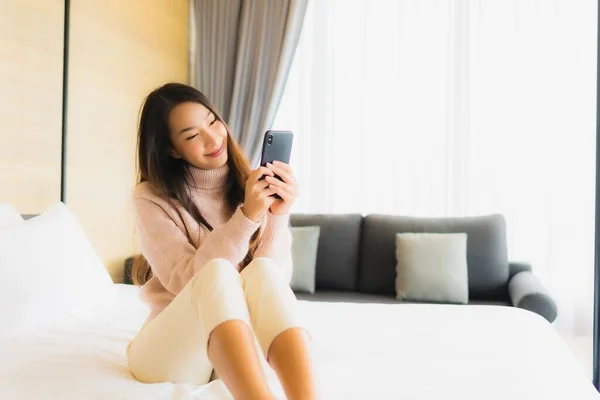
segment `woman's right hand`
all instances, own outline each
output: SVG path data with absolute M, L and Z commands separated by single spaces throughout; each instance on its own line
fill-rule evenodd
M 247 218 L 255 222 L 259 222 L 276 199 L 273 195 L 275 193 L 269 188 L 269 184 L 265 179 L 259 179 L 265 175 L 273 176 L 274 174 L 269 168 L 263 167 L 259 167 L 251 172 L 247 180 L 245 190 L 245 200 L 242 209 Z

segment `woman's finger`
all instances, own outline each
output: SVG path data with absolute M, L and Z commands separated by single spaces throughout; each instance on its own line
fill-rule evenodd
M 262 175 L 274 176 L 273 175 L 275 174 L 272 171 L 272 170 L 265 166 L 262 166 L 258 168 L 260 170 Z
M 295 190 L 294 186 L 280 180 L 276 178 L 268 176 L 265 180 L 270 184 L 281 188 L 291 194 L 295 194 Z
M 277 175 L 285 182 L 289 184 L 293 184 L 295 181 L 293 177 L 287 170 L 270 163 L 267 165 L 271 171 L 272 171 Z
M 259 180 L 252 185 L 254 186 L 253 189 L 258 192 L 259 192 L 269 187 L 269 182 L 268 182 L 265 180 Z
M 276 200 L 273 196 L 276 193 L 273 188 L 269 185 L 269 186 L 262 190 L 261 192 L 261 196 L 267 199 L 269 206 Z
M 254 183 L 260 180 L 260 178 L 266 175 L 267 176 L 273 176 L 274 174 L 270 169 L 266 167 L 260 166 L 251 172 L 251 173 L 248 179 Z
M 270 189 L 276 194 L 280 196 L 284 202 L 289 203 L 293 200 L 293 195 L 281 187 L 270 185 Z
M 293 175 L 293 171 L 291 167 L 288 163 L 285 163 L 274 159 L 273 164 L 276 166 L 285 170 L 291 175 Z

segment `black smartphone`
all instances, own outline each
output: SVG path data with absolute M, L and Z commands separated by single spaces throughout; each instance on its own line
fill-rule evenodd
M 269 130 L 264 134 L 261 157 L 260 165 L 263 166 L 274 161 L 280 161 L 289 164 L 293 140 L 293 132 L 289 131 Z M 280 196 L 274 195 L 276 198 L 280 199 Z M 275 178 L 281 179 L 276 174 Z

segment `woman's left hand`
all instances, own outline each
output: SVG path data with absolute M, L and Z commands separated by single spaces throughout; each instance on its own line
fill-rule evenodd
M 276 200 L 270 207 L 270 213 L 277 215 L 281 215 L 288 214 L 290 209 L 297 197 L 298 185 L 293 175 L 293 172 L 290 165 L 279 161 L 274 161 L 272 164 L 267 162 L 267 166 L 273 173 L 281 178 L 281 180 L 274 177 L 268 176 L 264 177 L 270 185 L 271 190 L 277 194 L 282 198 Z

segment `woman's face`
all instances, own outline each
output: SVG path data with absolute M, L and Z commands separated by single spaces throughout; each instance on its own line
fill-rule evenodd
M 225 127 L 209 109 L 198 103 L 192 102 L 185 102 L 174 107 L 169 116 L 170 138 L 172 146 L 170 153 L 171 157 L 181 158 L 197 168 L 206 169 L 212 169 L 222 167 L 228 160 L 227 147 L 227 131 Z

